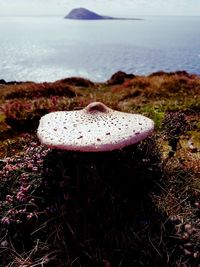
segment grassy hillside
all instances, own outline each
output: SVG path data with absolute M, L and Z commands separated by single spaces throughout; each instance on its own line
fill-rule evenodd
M 168 73 L 160 72 L 145 76 L 136 76 L 118 72 L 105 83 L 96 83 L 80 78 L 70 78 L 50 83 L 17 82 L 7 83 L 1 80 L 0 89 L 0 210 L 0 266 L 99 266 L 104 267 L 129 266 L 200 266 L 200 114 L 200 77 L 184 72 Z M 60 110 L 71 110 L 80 109 L 94 101 L 100 101 L 114 109 L 126 112 L 143 114 L 154 120 L 156 125 L 154 134 L 143 142 L 118 151 L 99 153 L 64 152 L 57 150 L 51 150 L 39 144 L 36 133 L 40 117 L 49 112 Z

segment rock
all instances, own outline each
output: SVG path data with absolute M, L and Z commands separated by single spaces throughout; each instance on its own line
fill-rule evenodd
M 0 79 L 0 85 L 10 85 L 21 84 L 24 82 L 16 81 L 11 81 L 7 82 L 3 79 Z
M 4 79 L 0 79 L 0 84 L 5 85 L 3 84 L 7 84 L 7 83 Z
M 136 76 L 133 74 L 126 74 L 126 73 L 122 71 L 119 71 L 117 72 L 111 76 L 111 77 L 107 82 L 108 85 L 112 85 L 123 84 L 126 78 L 127 79 L 132 79 Z
M 75 86 L 86 87 L 92 87 L 96 85 L 91 81 L 87 79 L 79 77 L 72 77 L 70 78 L 66 78 L 59 81 L 60 83 L 64 83 Z

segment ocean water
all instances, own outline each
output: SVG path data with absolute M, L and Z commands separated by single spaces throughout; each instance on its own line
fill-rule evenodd
M 142 20 L 129 20 L 80 21 L 66 20 L 61 17 L 0 17 L 0 78 L 9 81 L 54 81 L 65 77 L 78 76 L 88 78 L 94 81 L 104 81 L 110 78 L 112 74 L 119 70 L 140 75 L 146 75 L 160 70 L 167 71 L 185 70 L 191 73 L 200 74 L 200 17 L 181 17 L 141 16 Z

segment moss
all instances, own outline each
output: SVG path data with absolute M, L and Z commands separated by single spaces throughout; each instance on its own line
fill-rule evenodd
M 149 117 L 155 122 L 155 125 L 157 129 L 161 129 L 162 122 L 164 118 L 165 114 L 165 107 L 164 107 L 160 105 L 156 105 L 147 104 L 137 107 L 135 107 L 135 112 L 137 112 Z

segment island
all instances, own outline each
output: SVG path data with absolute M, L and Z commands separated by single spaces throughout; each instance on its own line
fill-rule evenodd
M 67 19 L 80 20 L 141 20 L 137 18 L 121 18 L 106 16 L 100 15 L 96 13 L 85 8 L 74 8 L 76 9 L 73 9 L 63 18 Z

